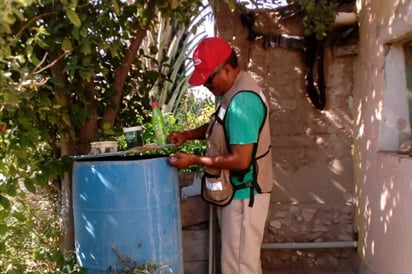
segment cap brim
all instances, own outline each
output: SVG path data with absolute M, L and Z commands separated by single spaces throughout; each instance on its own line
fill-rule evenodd
M 207 71 L 203 71 L 195 70 L 190 78 L 188 82 L 189 82 L 190 85 L 195 86 L 203 85 L 206 81 L 209 76 L 210 76 L 212 72 Z

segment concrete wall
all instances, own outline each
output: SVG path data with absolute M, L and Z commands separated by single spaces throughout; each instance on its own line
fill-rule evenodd
M 406 90 L 404 76 L 405 68 L 398 44 L 405 40 L 412 40 L 412 1 L 364 0 L 358 2 L 360 30 L 360 46 L 358 60 L 355 71 L 354 106 L 354 149 L 355 153 L 354 162 L 356 184 L 357 208 L 356 221 L 359 232 L 359 253 L 367 266 L 377 274 L 410 274 L 412 267 L 412 218 L 410 218 L 410 208 L 412 208 L 412 159 L 407 155 L 400 155 L 395 152 L 402 141 L 407 138 L 410 130 L 408 123 L 409 119 L 405 114 Z

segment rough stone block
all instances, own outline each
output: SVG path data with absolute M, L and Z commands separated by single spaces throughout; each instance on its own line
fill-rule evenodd
M 183 228 L 189 226 L 198 224 L 209 221 L 209 204 L 203 201 L 200 196 L 194 196 L 187 199 L 181 202 L 181 219 Z

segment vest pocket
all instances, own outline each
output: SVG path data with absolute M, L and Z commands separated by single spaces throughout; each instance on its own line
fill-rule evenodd
M 231 182 L 227 180 L 222 180 L 221 175 L 215 175 L 204 172 L 202 176 L 202 182 L 201 195 L 204 200 L 209 203 L 219 206 L 224 206 L 230 203 L 233 198 L 234 194 L 234 190 L 233 186 Z

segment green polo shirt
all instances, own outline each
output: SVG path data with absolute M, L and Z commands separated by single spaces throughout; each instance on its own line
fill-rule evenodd
M 253 92 L 240 92 L 233 97 L 226 112 L 225 125 L 226 133 L 230 144 L 244 144 L 257 143 L 259 135 L 259 130 L 265 118 L 265 106 L 259 95 Z M 244 188 L 236 191 L 234 199 L 245 199 L 250 197 L 250 188 Z M 253 180 L 253 174 L 251 170 L 244 176 L 244 183 Z M 235 185 L 240 183 L 237 177 L 232 177 L 232 181 Z

